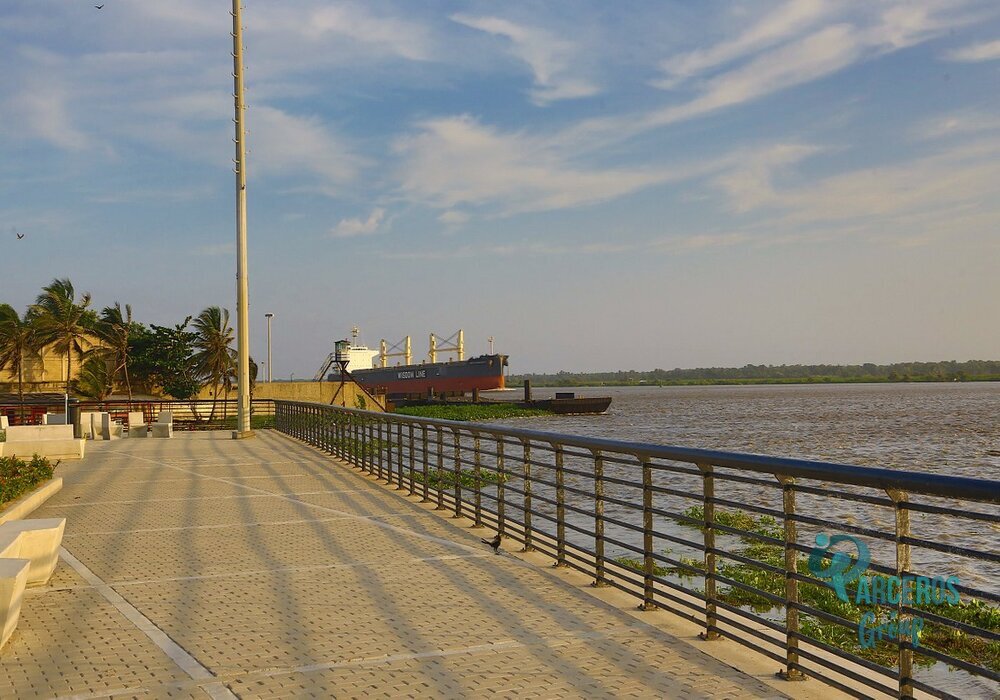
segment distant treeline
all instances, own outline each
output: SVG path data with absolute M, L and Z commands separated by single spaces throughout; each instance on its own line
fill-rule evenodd
M 535 386 L 649 385 L 749 384 L 762 383 L 807 383 L 993 381 L 1000 380 L 1000 360 L 970 360 L 972 361 L 913 362 L 878 365 L 871 363 L 860 365 L 748 365 L 739 368 L 655 369 L 651 371 L 625 371 L 584 373 L 558 372 L 554 374 L 536 374 L 510 375 L 508 385 L 521 386 L 526 378 Z

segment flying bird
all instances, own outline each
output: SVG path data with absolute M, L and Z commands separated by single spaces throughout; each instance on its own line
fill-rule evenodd
M 102 5 L 95 5 L 94 7 L 99 10 L 103 9 L 104 5 L 105 4 L 100 4 Z
M 499 533 L 491 540 L 481 538 L 481 542 L 490 546 L 493 548 L 495 554 L 500 554 L 501 537 Z
M 17 239 L 19 240 L 24 238 L 24 234 L 19 232 L 16 232 Z

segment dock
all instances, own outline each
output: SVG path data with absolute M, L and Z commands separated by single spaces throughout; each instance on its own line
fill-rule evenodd
M 179 433 L 171 440 L 121 440 L 92 443 L 83 461 L 58 465 L 65 488 L 30 517 L 67 517 L 62 559 L 47 586 L 27 591 L 17 632 L 0 654 L 0 697 L 31 698 L 134 696 L 200 698 L 347 697 L 582 697 L 761 698 L 837 696 L 836 692 L 818 683 L 788 683 L 773 678 L 774 662 L 753 666 L 711 656 L 699 648 L 696 633 L 674 625 L 666 612 L 637 613 L 631 598 L 600 597 L 570 573 L 512 551 L 497 556 L 479 540 L 494 533 L 449 516 L 321 451 L 274 431 L 259 431 L 254 439 L 231 440 L 228 432 Z

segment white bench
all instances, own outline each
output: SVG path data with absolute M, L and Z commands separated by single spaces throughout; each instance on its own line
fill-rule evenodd
M 6 429 L 6 443 L 0 443 L 0 456 L 9 456 L 16 455 L 29 458 L 35 454 L 46 457 L 65 459 L 83 459 L 85 450 L 85 439 L 73 437 L 74 426 L 70 425 L 60 425 L 19 426 L 12 426 Z
M 0 648 L 4 645 L 14 631 L 19 617 L 23 593 L 26 586 L 43 585 L 49 580 L 57 563 L 66 522 L 65 518 L 14 520 L 0 525 Z
M 128 412 L 128 438 L 146 438 L 148 429 L 144 421 L 144 417 L 143 412 Z
M 0 415 L 0 430 L 6 430 L 9 426 L 9 418 L 5 415 Z
M 152 434 L 153 438 L 172 438 L 172 411 L 161 411 L 156 420 L 151 426 Z

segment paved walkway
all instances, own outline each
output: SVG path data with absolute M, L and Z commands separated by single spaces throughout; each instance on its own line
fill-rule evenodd
M 225 433 L 181 433 L 172 440 L 122 440 L 88 445 L 87 460 L 59 465 L 65 488 L 32 517 L 67 517 L 63 559 L 48 586 L 27 593 L 18 632 L 0 654 L 0 698 L 113 696 L 219 698 L 477 697 L 481 696 L 735 698 L 783 697 L 777 691 L 677 639 L 560 582 L 550 574 L 510 556 L 496 557 L 478 542 L 484 531 L 459 527 L 314 450 L 269 430 L 254 440 L 234 441 Z

